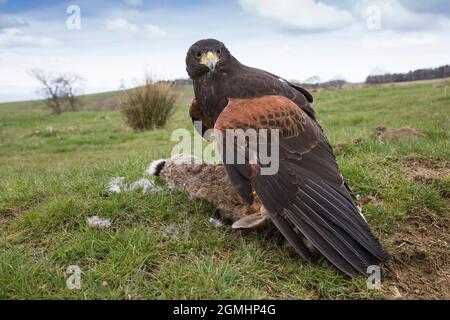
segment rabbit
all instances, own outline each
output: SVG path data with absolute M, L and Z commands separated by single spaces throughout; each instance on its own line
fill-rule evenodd
M 187 192 L 191 197 L 205 200 L 213 204 L 220 212 L 222 220 L 227 221 L 232 221 L 232 229 L 257 229 L 266 226 L 268 222 L 268 216 L 264 208 L 261 204 L 256 194 L 254 192 L 254 203 L 250 206 L 241 198 L 230 183 L 227 176 L 223 165 L 203 162 L 195 156 L 181 154 L 175 155 L 168 159 L 161 159 L 152 162 L 146 172 L 150 175 L 158 176 L 165 181 L 170 189 Z

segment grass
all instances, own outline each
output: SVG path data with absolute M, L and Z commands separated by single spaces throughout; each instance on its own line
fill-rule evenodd
M 292 252 L 280 238 L 261 232 L 246 234 L 213 227 L 207 220 L 215 211 L 209 204 L 199 201 L 190 201 L 186 194 L 167 191 L 145 196 L 138 192 L 109 195 L 105 194 L 106 186 L 111 177 L 124 176 L 128 182 L 141 178 L 145 169 L 153 159 L 170 156 L 171 147 L 177 142 L 170 142 L 171 130 L 181 127 L 192 128 L 188 113 L 187 102 L 192 93 L 186 88 L 165 128 L 150 132 L 137 133 L 126 127 L 117 111 L 90 111 L 68 112 L 56 117 L 34 102 L 0 104 L 0 298 L 148 299 L 198 299 L 202 298 L 223 299 L 255 298 L 260 299 L 312 299 L 323 298 L 338 299 L 383 298 L 385 293 L 366 289 L 365 279 L 348 279 L 325 261 L 316 267 L 308 265 Z M 373 230 L 381 237 L 402 225 L 408 212 L 431 211 L 441 215 L 448 215 L 448 181 L 425 186 L 404 176 L 401 169 L 407 157 L 430 158 L 441 161 L 450 159 L 449 122 L 450 98 L 444 96 L 443 88 L 430 84 L 413 84 L 403 86 L 325 91 L 315 94 L 318 116 L 332 144 L 344 144 L 344 152 L 337 157 L 344 176 L 355 193 L 362 195 L 376 194 L 381 202 L 365 206 L 364 211 Z M 420 142 L 407 140 L 397 143 L 380 144 L 371 134 L 378 124 L 396 128 L 406 126 L 416 127 L 426 135 Z M 82 289 L 73 291 L 66 288 L 66 270 L 69 265 L 78 265 L 82 271 Z M 105 230 L 90 229 L 84 220 L 92 214 L 110 218 L 114 226 Z M 103 95 L 85 98 L 87 111 Z M 177 237 L 167 235 L 166 228 L 176 228 L 179 232 Z M 352 145 L 352 139 L 362 138 L 361 146 Z

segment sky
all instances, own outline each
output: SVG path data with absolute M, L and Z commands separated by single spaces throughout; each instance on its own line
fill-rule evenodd
M 0 102 L 36 98 L 37 83 L 30 74 L 30 70 L 38 68 L 46 71 L 76 73 L 83 77 L 84 93 L 116 90 L 123 84 L 127 86 L 138 85 L 147 73 L 156 79 L 187 78 L 185 67 L 185 55 L 190 45 L 199 39 L 215 38 L 225 43 L 234 56 L 243 63 L 266 70 L 288 79 L 302 81 L 317 75 L 324 81 L 338 78 L 353 82 L 361 82 L 370 74 L 392 73 L 450 64 L 450 1 L 446 0 L 241 0 L 110 0 L 36 1 L 14 0 L 0 0 Z

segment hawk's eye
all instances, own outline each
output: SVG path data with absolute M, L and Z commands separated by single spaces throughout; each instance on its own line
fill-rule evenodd
M 217 49 L 216 52 L 217 54 L 221 54 L 221 49 Z
M 199 51 L 198 50 L 195 54 L 196 57 L 199 58 L 201 57 L 201 52 Z

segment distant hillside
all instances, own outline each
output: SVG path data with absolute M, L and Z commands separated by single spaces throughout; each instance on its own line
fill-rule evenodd
M 115 91 L 89 94 L 79 96 L 81 105 L 79 110 L 86 111 L 100 111 L 117 110 L 119 105 L 121 90 Z M 178 94 L 176 105 L 187 105 L 191 100 L 194 94 L 192 86 L 188 84 L 188 80 L 180 80 L 170 81 L 171 84 L 176 84 L 176 87 Z M 31 109 L 36 110 L 47 110 L 47 107 L 42 100 L 33 100 L 29 101 L 8 102 L 0 103 L 0 108 L 13 110 L 18 108 L 23 110 L 27 110 Z
M 437 79 L 450 77 L 450 65 L 446 65 L 437 68 L 421 69 L 413 71 L 406 73 L 386 74 L 382 75 L 372 75 L 367 77 L 366 82 L 368 84 L 377 84 L 397 82 L 402 82 L 424 80 Z

